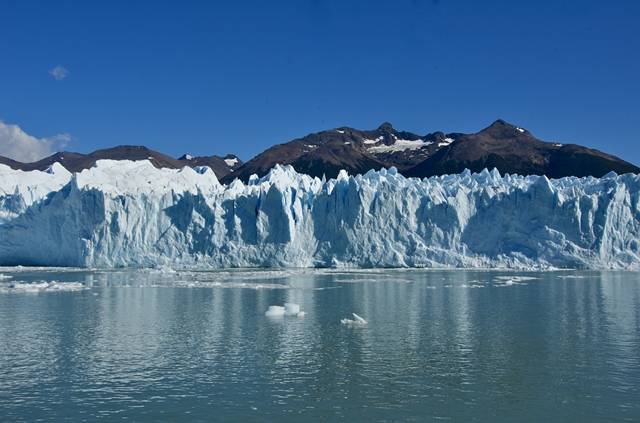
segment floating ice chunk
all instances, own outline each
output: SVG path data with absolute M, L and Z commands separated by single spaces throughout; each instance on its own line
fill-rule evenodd
M 171 280 L 169 285 L 182 288 L 209 288 L 232 289 L 251 289 L 255 290 L 270 289 L 288 289 L 289 285 L 281 284 L 255 283 L 247 282 L 221 281 L 197 281 L 189 280 L 185 281 L 179 280 L 180 281 Z M 163 284 L 157 284 L 154 286 L 167 286 L 166 282 Z
M 355 313 L 351 313 L 354 318 L 354 320 L 343 318 L 345 319 L 341 319 L 341 323 L 345 325 L 352 326 L 364 326 L 368 324 L 368 322 L 360 316 Z
M 177 273 L 174 269 L 169 266 L 163 265 L 159 266 L 158 266 L 154 269 L 156 272 L 166 274 Z
M 495 279 L 497 280 L 504 281 L 508 281 L 519 282 L 531 280 L 535 280 L 539 279 L 537 277 L 529 276 L 496 276 Z
M 51 291 L 75 291 L 82 290 L 90 288 L 83 283 L 77 282 L 54 282 L 56 281 L 50 283 L 46 290 Z
M 408 279 L 370 279 L 336 279 L 334 283 L 347 284 L 370 283 L 383 283 L 381 282 L 390 283 L 399 283 L 406 284 L 413 283 L 413 281 Z
M 79 282 L 68 282 L 46 281 L 40 282 L 31 282 L 33 283 L 22 282 L 12 283 L 8 285 L 8 290 L 1 290 L 7 292 L 20 292 L 27 293 L 52 292 L 75 291 L 83 290 L 90 288 L 86 285 Z
M 367 324 L 368 322 L 360 316 L 354 313 L 352 313 L 353 316 L 358 323 L 363 324 Z
M 279 306 L 275 305 L 269 306 L 268 310 L 265 312 L 265 316 L 272 317 L 292 316 L 301 317 L 305 317 L 305 312 L 301 311 L 299 304 L 291 303 L 285 303 L 284 306 Z
M 268 310 L 265 312 L 265 316 L 272 317 L 280 317 L 285 315 L 285 307 L 272 305 L 273 306 L 269 306 Z
M 498 282 L 493 286 L 498 287 L 506 287 L 518 285 L 527 285 L 527 283 L 526 282 L 522 282 L 522 280 L 528 280 L 526 279 L 521 279 L 520 280 L 518 276 L 510 278 L 506 277 L 496 278 L 495 282 Z
M 494 286 L 502 287 L 506 286 L 523 285 L 527 285 L 526 281 L 539 279 L 537 277 L 527 276 L 518 276 L 513 275 L 509 276 L 497 276 L 494 280 L 498 283 Z
M 285 314 L 288 316 L 292 316 L 296 315 L 301 312 L 300 307 L 300 305 L 293 303 L 285 303 L 284 306 L 285 310 Z

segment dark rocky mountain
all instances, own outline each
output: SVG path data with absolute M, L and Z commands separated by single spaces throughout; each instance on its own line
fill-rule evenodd
M 177 169 L 187 166 L 193 167 L 202 166 L 210 166 L 218 178 L 222 178 L 241 165 L 241 161 L 235 155 L 228 155 L 223 158 L 218 156 L 198 157 L 193 157 L 186 155 L 176 159 L 143 146 L 118 146 L 113 148 L 98 150 L 88 154 L 69 152 L 59 152 L 36 162 L 28 163 L 22 163 L 0 156 L 0 163 L 5 164 L 13 168 L 27 171 L 34 170 L 47 170 L 53 163 L 58 162 L 71 172 L 78 172 L 94 166 L 97 160 L 105 159 L 118 160 L 150 160 L 153 165 L 158 168 L 172 168 Z
M 263 177 L 275 164 L 291 164 L 297 171 L 314 176 L 335 177 L 342 168 L 351 174 L 364 173 L 371 169 L 394 166 L 406 176 L 422 177 L 461 172 L 466 168 L 477 173 L 485 168 L 496 168 L 503 174 L 543 174 L 555 178 L 566 176 L 602 176 L 611 171 L 640 173 L 640 168 L 617 157 L 592 149 L 573 144 L 563 144 L 540 141 L 528 131 L 498 119 L 487 128 L 473 134 L 435 132 L 422 136 L 409 132 L 395 130 L 391 124 L 384 123 L 374 130 L 361 130 L 343 127 L 311 134 L 286 143 L 273 146 L 243 164 L 235 155 L 194 157 L 186 155 L 176 159 L 141 146 L 120 146 L 87 154 L 60 152 L 34 163 L 22 163 L 0 156 L 0 163 L 22 170 L 45 170 L 55 162 L 59 162 L 70 171 L 75 172 L 91 167 L 100 159 L 125 160 L 149 160 L 158 168 L 173 168 L 209 166 L 222 182 L 228 183 L 237 178 L 246 181 L 253 173 Z
M 388 122 L 374 130 L 365 131 L 344 127 L 312 134 L 296 140 L 269 148 L 223 178 L 223 182 L 229 182 L 236 178 L 247 180 L 251 174 L 264 175 L 277 163 L 292 165 L 296 170 L 315 176 L 335 177 L 340 169 L 345 169 L 351 174 L 364 173 L 370 169 L 394 166 L 406 176 L 423 177 L 451 173 L 461 173 L 466 167 L 477 173 L 485 168 L 497 168 L 501 173 L 522 174 L 543 174 L 555 178 L 566 176 L 602 176 L 610 171 L 619 173 L 640 172 L 640 168 L 613 156 L 578 145 L 544 142 L 534 137 L 529 131 L 499 120 L 478 133 L 472 134 L 436 132 L 422 136 L 408 132 L 395 130 Z
M 474 172 L 478 172 L 485 168 L 491 169 L 495 167 L 503 174 L 543 174 L 553 178 L 568 176 L 602 176 L 611 171 L 621 174 L 631 172 L 636 173 L 640 172 L 640 168 L 609 154 L 577 145 L 546 142 L 537 139 L 528 131 L 498 119 L 488 127 L 475 134 L 458 134 L 455 141 L 443 147 L 419 164 L 402 172 L 408 176 L 424 177 L 450 173 L 458 173 L 467 168 Z
M 388 123 L 384 123 L 375 130 L 359 130 L 347 127 L 343 127 L 311 134 L 284 144 L 275 145 L 242 165 L 237 170 L 222 179 L 227 183 L 236 178 L 246 181 L 253 173 L 263 177 L 277 163 L 291 165 L 298 171 L 314 176 L 335 177 L 341 169 L 347 170 L 350 174 L 363 173 L 371 169 L 395 166 L 401 171 L 412 167 L 426 159 L 444 143 L 450 142 L 445 134 L 439 132 L 422 137 L 406 131 L 397 131 Z
M 14 160 L 6 157 L 0 156 L 0 164 L 8 166 L 14 169 L 20 169 L 23 164 L 23 163 Z

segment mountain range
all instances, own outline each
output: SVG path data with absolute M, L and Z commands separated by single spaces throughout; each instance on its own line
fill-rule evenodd
M 501 173 L 545 175 L 552 178 L 568 176 L 602 176 L 611 171 L 618 173 L 640 173 L 640 168 L 615 156 L 575 144 L 564 144 L 539 140 L 527 130 L 499 119 L 484 129 L 474 134 L 434 132 L 424 135 L 398 130 L 386 122 L 373 130 L 360 130 L 348 127 L 342 127 L 310 134 L 283 144 L 273 146 L 244 163 L 236 155 L 192 157 L 186 154 L 176 159 L 142 146 L 120 146 L 85 154 L 69 152 L 60 152 L 34 163 L 22 163 L 0 156 L 0 163 L 22 170 L 44 170 L 57 161 L 73 173 L 91 167 L 100 159 L 127 160 L 150 160 L 157 168 L 172 168 L 209 166 L 221 181 L 227 183 L 237 178 L 246 181 L 253 173 L 263 177 L 275 164 L 291 165 L 299 172 L 320 177 L 335 177 L 342 168 L 351 174 L 364 173 L 371 169 L 395 166 L 404 176 L 423 177 L 461 172 L 466 168 L 476 173 L 485 168 L 497 168 Z
M 222 178 L 242 165 L 242 161 L 237 156 L 230 154 L 223 157 L 217 156 L 193 156 L 186 154 L 176 159 L 143 146 L 128 146 L 124 145 L 106 149 L 97 150 L 88 154 L 69 152 L 59 152 L 35 162 L 29 163 L 24 163 L 0 156 L 0 164 L 5 164 L 12 168 L 26 171 L 35 170 L 45 170 L 53 164 L 58 162 L 71 172 L 76 172 L 93 167 L 97 160 L 105 159 L 118 160 L 150 160 L 153 165 L 158 168 L 174 168 L 207 166 L 211 168 L 218 178 Z

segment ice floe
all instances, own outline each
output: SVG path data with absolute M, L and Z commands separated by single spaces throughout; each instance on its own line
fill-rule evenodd
M 295 303 L 285 303 L 284 306 L 273 305 L 269 306 L 269 307 L 265 313 L 265 316 L 270 317 L 295 316 L 296 317 L 304 317 L 306 313 L 302 311 L 300 305 Z
M 0 292 L 11 293 L 30 293 L 53 292 L 62 292 L 79 291 L 91 288 L 90 287 L 80 282 L 69 282 L 47 281 L 43 281 L 39 282 L 17 282 L 0 285 Z
M 349 326 L 364 326 L 368 324 L 368 322 L 363 318 L 355 313 L 352 313 L 353 319 L 354 320 L 345 318 L 341 319 L 341 324 Z

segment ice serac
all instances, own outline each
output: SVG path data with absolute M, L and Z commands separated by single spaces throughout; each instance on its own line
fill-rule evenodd
M 51 192 L 60 189 L 70 181 L 72 175 L 63 166 L 58 163 L 54 163 L 45 171 L 36 170 L 27 172 L 19 170 L 15 170 L 5 165 L 0 165 L 0 225 L 4 221 L 16 217 L 26 211 L 27 207 L 40 200 Z
M 341 172 L 336 179 L 325 181 L 297 173 L 290 167 L 276 166 L 264 177 L 222 186 L 209 168 L 157 169 L 148 162 L 98 161 L 95 167 L 72 175 L 56 165 L 50 172 L 19 172 L 0 165 L 0 265 L 43 265 L 109 267 L 131 266 L 222 267 L 472 267 L 640 269 L 640 176 L 632 174 L 550 180 L 543 176 L 501 176 L 496 170 L 419 179 L 405 178 L 392 168 L 354 176 Z

